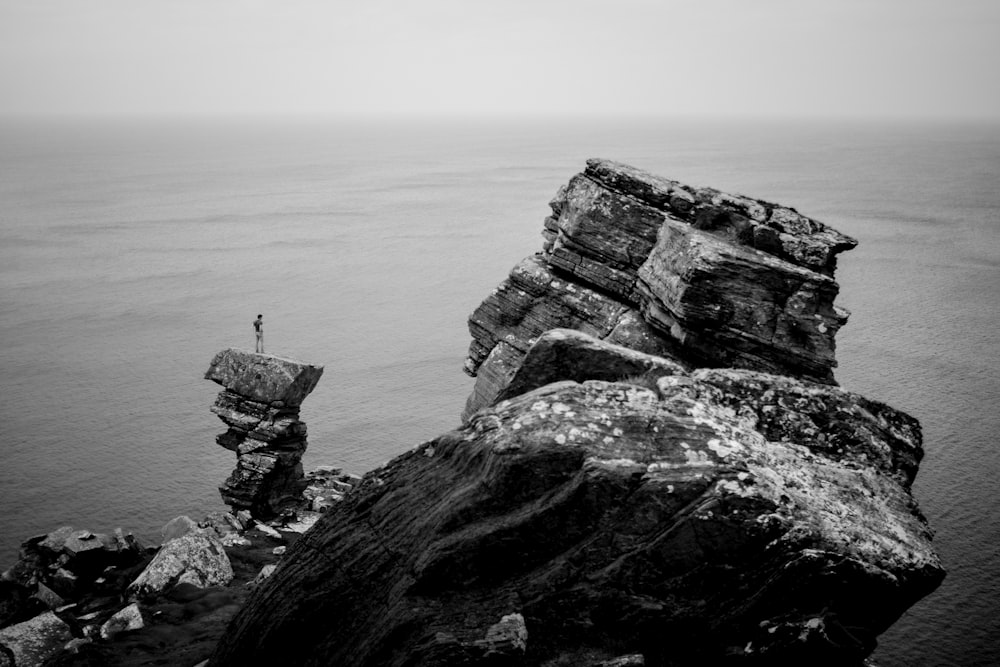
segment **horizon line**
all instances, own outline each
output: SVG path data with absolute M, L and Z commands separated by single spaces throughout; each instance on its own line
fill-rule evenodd
M 1000 124 L 1000 115 L 984 113 L 955 114 L 880 113 L 740 113 L 706 112 L 522 112 L 385 111 L 256 111 L 232 110 L 168 111 L 163 112 L 111 110 L 93 111 L 30 111 L 0 110 L 0 121 L 15 120 L 57 121 L 62 120 L 104 120 L 165 121 L 172 120 L 321 121 L 383 122 L 390 121 L 432 122 L 437 121 L 457 122 L 540 121 L 592 122 L 622 120 L 643 121 L 694 121 L 717 122 L 735 121 L 756 122 L 896 122 L 919 123 L 954 122 Z

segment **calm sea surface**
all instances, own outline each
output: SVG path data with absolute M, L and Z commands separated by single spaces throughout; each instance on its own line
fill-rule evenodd
M 0 121 L 0 569 L 12 563 L 21 540 L 66 524 L 104 532 L 122 526 L 154 541 L 162 523 L 183 512 L 197 518 L 222 506 L 216 488 L 234 466 L 234 455 L 213 443 L 223 424 L 208 410 L 219 388 L 202 377 L 214 353 L 228 346 L 253 347 L 252 318 L 264 313 L 267 351 L 326 366 L 326 374 L 301 411 L 311 433 L 305 468 L 332 463 L 360 473 L 456 425 L 471 382 L 460 370 L 467 346 L 466 317 L 519 259 L 541 248 L 540 229 L 554 191 L 595 156 L 620 160 L 693 185 L 707 185 L 791 205 L 861 240 L 839 263 L 840 304 L 854 313 L 838 338 L 841 385 L 909 412 L 923 421 L 926 455 L 915 489 L 950 575 L 939 590 L 913 608 L 882 638 L 877 655 L 883 665 L 1000 665 L 1000 345 L 1000 125 L 963 125 L 656 122 L 391 123 L 208 120 L 204 121 Z

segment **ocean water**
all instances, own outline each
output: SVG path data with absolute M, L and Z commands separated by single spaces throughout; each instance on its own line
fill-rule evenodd
M 540 248 L 540 232 L 551 195 L 594 155 L 620 160 L 693 185 L 707 185 L 791 205 L 861 240 L 839 263 L 840 304 L 854 313 L 837 338 L 841 385 L 909 412 L 924 423 L 926 457 L 914 488 L 949 574 L 940 589 L 913 607 L 879 642 L 881 665 L 1000 665 L 1000 446 L 1000 352 L 1000 125 L 663 121 L 538 121 L 98 120 L 0 120 L 0 569 L 14 561 L 20 540 L 65 524 L 107 532 L 119 525 L 153 541 L 162 523 L 184 512 L 196 518 L 223 506 L 215 489 L 233 467 L 234 455 L 213 443 L 223 424 L 208 410 L 219 388 L 201 378 L 215 352 L 228 346 L 253 347 L 252 318 L 264 313 L 267 351 L 326 366 L 325 376 L 301 409 L 310 431 L 305 467 L 334 463 L 359 474 L 455 425 L 472 382 L 460 370 L 469 339 L 465 319 L 518 260 Z

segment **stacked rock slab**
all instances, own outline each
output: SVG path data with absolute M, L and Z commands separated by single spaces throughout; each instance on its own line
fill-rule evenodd
M 301 459 L 307 445 L 306 426 L 298 417 L 301 403 L 315 387 L 324 368 L 280 357 L 231 348 L 217 353 L 204 377 L 224 386 L 211 409 L 230 428 L 216 438 L 216 443 L 237 453 L 237 467 L 219 490 L 224 501 L 236 510 L 247 509 L 257 518 L 268 518 L 279 512 L 283 505 L 296 501 L 304 486 Z
M 835 335 L 849 314 L 833 304 L 839 288 L 833 277 L 838 253 L 856 246 L 856 241 L 792 209 L 756 199 L 726 194 L 710 188 L 693 188 L 608 160 L 589 160 L 586 169 L 559 190 L 550 205 L 554 214 L 545 220 L 543 252 L 524 259 L 470 317 L 471 344 L 465 370 L 479 379 L 465 411 L 465 417 L 493 401 L 538 335 L 551 328 L 574 328 L 605 340 L 695 366 L 736 367 L 789 375 L 834 385 Z

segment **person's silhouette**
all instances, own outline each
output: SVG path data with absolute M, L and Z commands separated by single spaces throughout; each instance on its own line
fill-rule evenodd
M 255 352 L 260 353 L 264 353 L 263 334 L 263 327 L 262 314 L 258 314 L 257 318 L 253 323 L 256 336 L 256 343 Z

